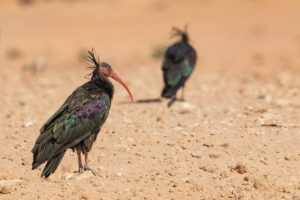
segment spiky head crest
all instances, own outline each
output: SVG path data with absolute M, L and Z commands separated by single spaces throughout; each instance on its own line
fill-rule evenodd
M 108 63 L 104 62 L 100 62 L 98 55 L 96 59 L 96 53 L 94 49 L 90 50 L 92 51 L 88 51 L 89 56 L 87 58 L 90 64 L 88 67 L 88 68 L 93 70 L 89 75 L 88 73 L 88 78 L 92 79 L 90 80 L 92 81 L 96 81 L 100 79 L 103 74 L 100 73 L 103 72 L 110 71 L 112 70 L 110 65 Z
M 89 54 L 86 59 L 89 63 L 90 64 L 86 67 L 89 69 L 93 70 L 92 72 L 86 75 L 86 78 L 90 78 L 93 82 L 93 80 L 97 80 L 98 79 L 100 75 L 99 74 L 100 60 L 98 56 L 96 59 L 96 53 L 94 49 L 90 50 L 92 51 L 88 51 L 88 55 Z
M 171 37 L 181 36 L 182 37 L 182 41 L 184 42 L 188 42 L 189 40 L 188 34 L 187 31 L 188 25 L 185 25 L 184 30 L 178 29 L 180 28 L 172 27 L 173 34 L 172 32 Z

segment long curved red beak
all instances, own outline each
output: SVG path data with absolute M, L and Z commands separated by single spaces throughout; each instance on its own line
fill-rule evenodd
M 132 103 L 133 102 L 133 98 L 131 93 L 128 87 L 127 86 L 115 72 L 112 72 L 111 75 L 111 77 L 120 83 L 127 91 L 131 98 Z

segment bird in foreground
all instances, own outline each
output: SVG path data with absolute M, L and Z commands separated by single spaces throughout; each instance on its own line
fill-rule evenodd
M 65 101 L 55 114 L 44 124 L 40 130 L 40 134 L 32 150 L 33 158 L 32 169 L 35 169 L 45 162 L 47 163 L 42 172 L 41 177 L 45 176 L 46 178 L 55 172 L 67 149 L 71 148 L 72 150 L 77 152 L 78 157 L 79 173 L 83 172 L 85 170 L 90 170 L 95 176 L 98 173 L 88 165 L 88 154 L 101 128 L 108 116 L 114 92 L 114 88 L 109 78 L 113 78 L 125 87 L 133 102 L 133 98 L 130 91 L 126 85 L 112 69 L 110 65 L 95 58 L 95 53 L 93 49 L 92 51 L 89 51 L 89 60 L 92 64 L 91 68 L 93 69 L 90 80 L 86 83 L 76 89 Z M 83 166 L 81 158 L 81 152 L 85 157 L 85 165 Z
M 187 32 L 187 26 L 183 31 L 177 28 L 173 28 L 174 34 L 171 36 L 180 36 L 181 40 L 170 46 L 165 53 L 162 67 L 164 83 L 165 84 L 162 92 L 161 96 L 165 98 L 171 98 L 171 100 L 168 104 L 168 108 L 175 102 L 176 98 L 176 94 L 180 87 L 182 89 L 182 97 L 178 100 L 184 101 L 184 87 L 187 80 L 190 76 L 195 67 L 197 56 L 195 49 L 189 44 L 189 38 Z

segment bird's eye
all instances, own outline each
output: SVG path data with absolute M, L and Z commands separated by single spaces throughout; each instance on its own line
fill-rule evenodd
M 112 74 L 112 69 L 109 67 L 107 71 L 108 71 L 108 75 L 111 76 Z

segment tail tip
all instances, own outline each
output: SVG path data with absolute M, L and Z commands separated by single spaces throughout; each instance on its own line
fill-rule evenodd
M 38 163 L 32 163 L 32 170 L 36 169 L 40 164 Z

